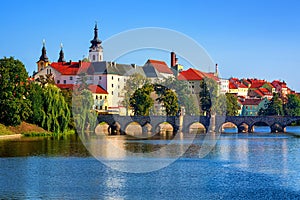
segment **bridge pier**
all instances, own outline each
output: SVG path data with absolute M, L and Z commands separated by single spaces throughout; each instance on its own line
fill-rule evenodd
M 245 123 L 243 123 L 237 126 L 238 130 L 238 133 L 248 133 L 250 131 L 251 133 L 252 130 L 249 130 L 249 126 Z

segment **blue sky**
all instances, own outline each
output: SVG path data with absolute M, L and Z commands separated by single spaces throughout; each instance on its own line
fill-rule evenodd
M 30 75 L 36 68 L 36 62 L 41 54 L 42 40 L 46 39 L 47 54 L 51 61 L 57 61 L 61 41 L 64 45 L 65 56 L 67 60 L 79 60 L 88 54 L 89 41 L 92 39 L 94 23 L 98 22 L 100 40 L 105 40 L 114 35 L 127 30 L 145 27 L 161 27 L 175 30 L 192 38 L 205 48 L 215 62 L 219 64 L 220 73 L 224 78 L 235 77 L 241 78 L 248 77 L 255 77 L 269 80 L 278 79 L 285 80 L 291 88 L 300 91 L 299 71 L 300 65 L 300 2 L 296 0 L 277 1 L 273 0 L 236 0 L 218 1 L 214 0 L 176 1 L 162 1 L 158 0 L 146 1 L 78 1 L 74 0 L 52 1 L 13 1 L 1 1 L 0 23 L 1 21 L 0 56 L 13 56 L 24 63 Z M 148 57 L 156 59 L 155 54 L 148 54 L 144 55 L 129 56 L 133 60 L 128 62 L 142 65 Z M 169 56 L 165 61 L 169 64 Z M 160 60 L 163 56 L 156 55 Z

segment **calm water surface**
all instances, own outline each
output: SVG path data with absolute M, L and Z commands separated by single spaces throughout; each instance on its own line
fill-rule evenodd
M 202 143 L 195 140 L 190 150 L 183 156 L 167 167 L 157 171 L 146 173 L 125 173 L 111 169 L 92 157 L 82 144 L 80 139 L 75 136 L 63 138 L 26 138 L 14 141 L 0 141 L 0 199 L 300 199 L 300 138 L 285 134 L 268 134 L 262 128 L 261 133 L 251 134 L 222 134 L 215 147 L 206 157 L 201 158 L 194 149 Z M 169 140 L 135 140 L 125 142 L 126 147 L 142 148 L 166 144 Z M 291 132 L 299 132 L 300 129 L 290 128 Z M 156 162 L 163 162 L 169 158 L 161 158 Z M 123 164 L 119 161 L 114 161 L 118 164 Z M 179 140 L 178 145 L 183 143 Z

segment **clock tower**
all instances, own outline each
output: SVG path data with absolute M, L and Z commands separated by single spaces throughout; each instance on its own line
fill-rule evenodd
M 97 22 L 95 25 L 94 32 L 94 36 L 93 40 L 89 41 L 91 42 L 91 45 L 89 49 L 89 61 L 92 62 L 96 62 L 103 61 L 103 49 L 101 45 L 102 41 L 98 39 L 98 33 Z

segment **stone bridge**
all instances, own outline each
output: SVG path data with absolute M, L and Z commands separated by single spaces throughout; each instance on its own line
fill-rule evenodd
M 130 116 L 108 115 L 99 115 L 97 119 L 98 123 L 104 122 L 108 124 L 112 130 L 111 134 L 126 134 L 125 129 L 126 131 L 127 126 L 133 122 L 138 123 L 142 127 L 143 133 L 157 131 L 159 125 L 165 122 L 169 123 L 173 128 L 173 135 L 181 131 L 185 133 L 189 133 L 190 126 L 195 123 L 200 123 L 204 126 L 206 131 L 221 131 L 224 124 L 229 122 L 233 124 L 238 128 L 238 132 L 254 132 L 254 126 L 261 125 L 265 126 L 269 126 L 272 132 L 285 132 L 285 127 L 293 122 L 300 121 L 300 116 L 293 117 L 283 116 L 212 116 L 211 118 L 203 116 L 149 116 Z

